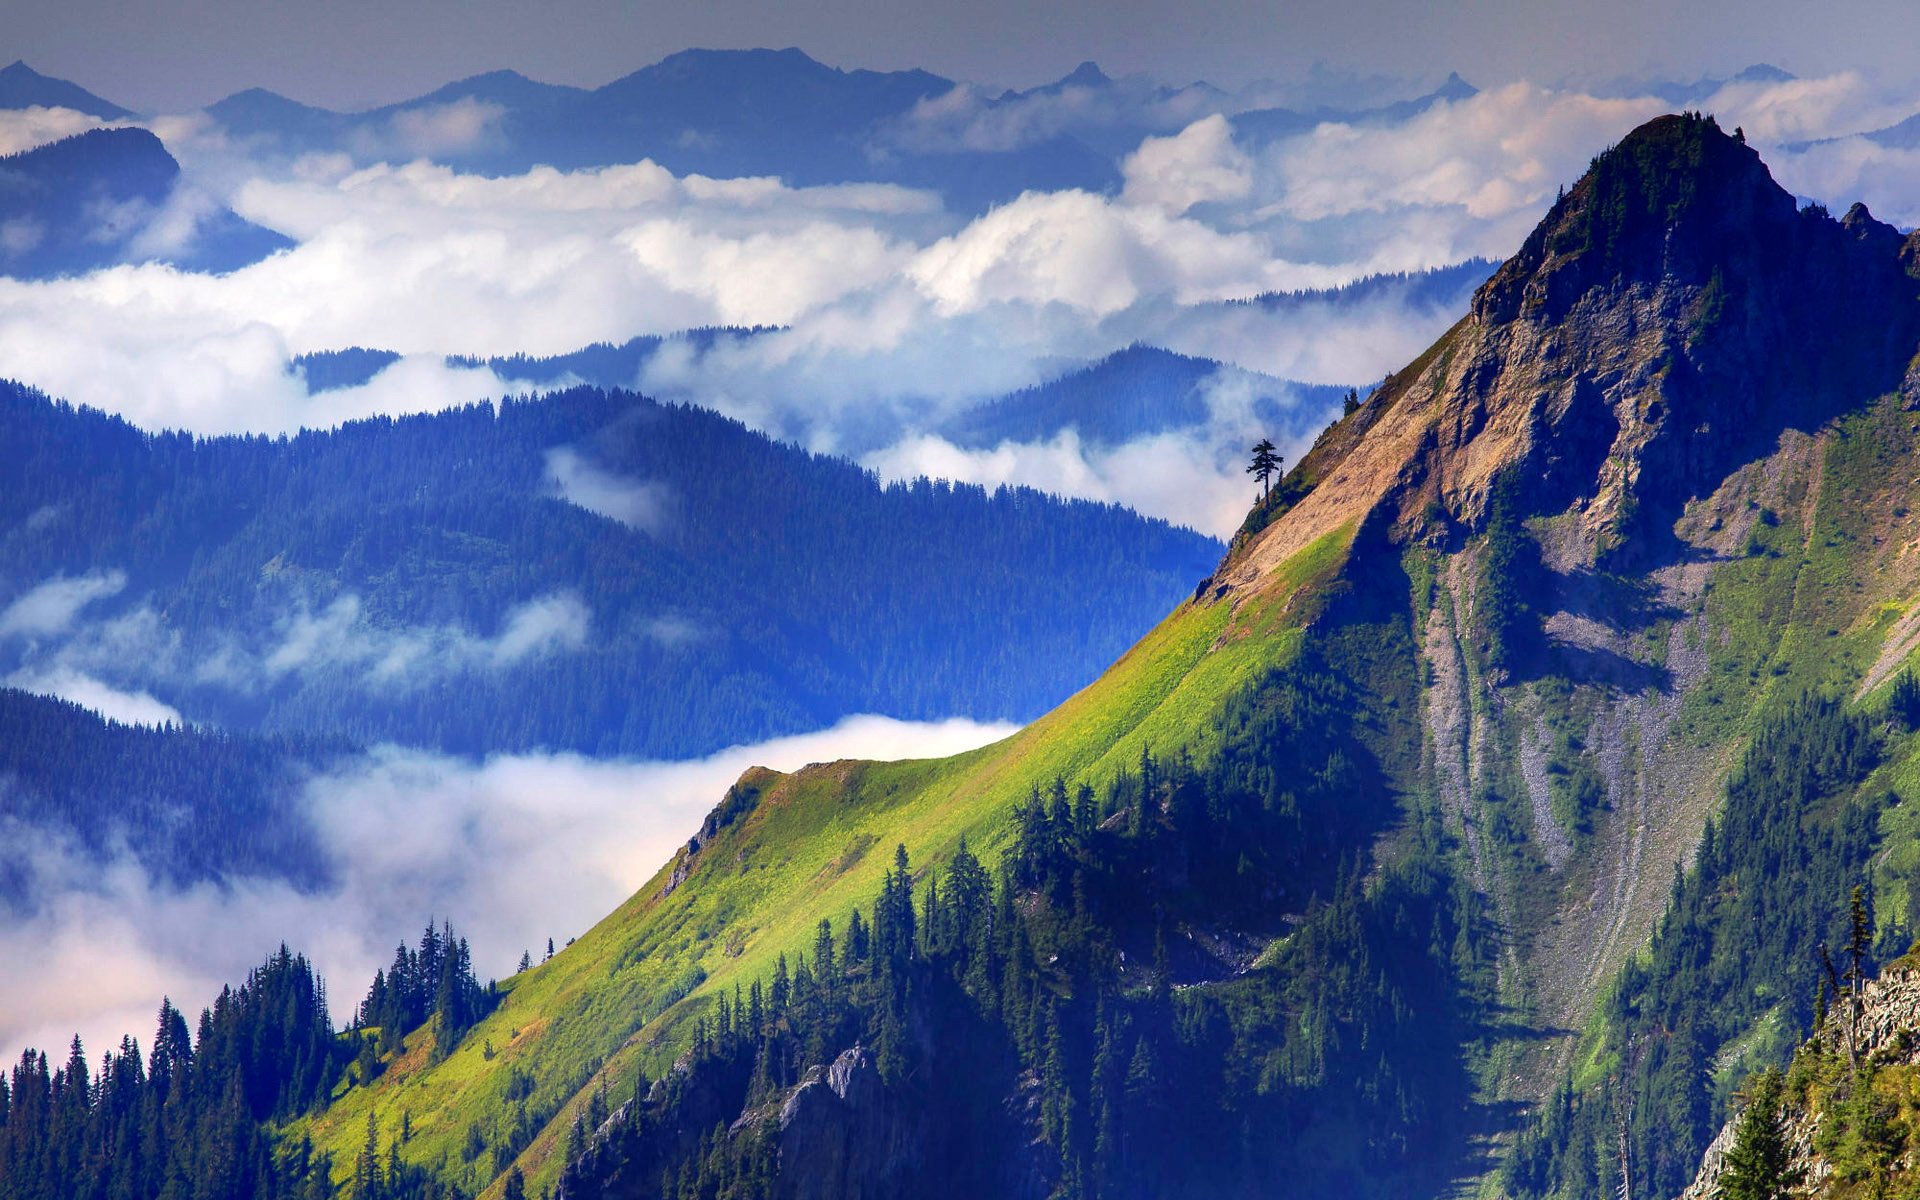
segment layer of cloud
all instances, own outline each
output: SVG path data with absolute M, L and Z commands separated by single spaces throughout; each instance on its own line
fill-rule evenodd
M 433 626 L 389 626 L 369 620 L 357 595 L 340 596 L 317 612 L 302 606 L 281 621 L 271 644 L 258 650 L 237 642 L 230 642 L 216 661 L 202 665 L 199 677 L 245 690 L 293 673 L 342 672 L 368 686 L 407 686 L 435 676 L 476 669 L 502 669 L 546 654 L 578 651 L 586 645 L 592 613 L 575 594 L 557 593 L 532 600 L 508 610 L 497 633 L 487 637 L 456 624 Z
M 1002 153 L 1030 148 L 1063 136 L 1082 136 L 1097 142 L 1130 130 L 1173 131 L 1208 115 L 1241 106 L 1232 96 L 1202 84 L 1169 90 L 1140 75 L 1093 84 L 1077 82 L 1014 94 L 996 94 L 975 85 L 963 84 L 923 100 L 880 132 L 878 141 L 885 150 L 902 149 L 924 153 Z
M 26 669 L 13 672 L 0 680 L 5 686 L 69 701 L 92 710 L 109 720 L 124 724 L 155 727 L 184 724 L 181 712 L 144 691 L 120 689 L 87 674 L 68 668 L 55 668 L 43 671 Z
M 205 686 L 240 696 L 256 695 L 294 676 L 390 695 L 461 673 L 508 671 L 553 655 L 581 653 L 590 644 L 593 612 L 578 595 L 565 591 L 539 596 L 507 609 L 491 632 L 456 623 L 425 625 L 394 624 L 369 615 L 358 595 L 346 592 L 318 605 L 296 598 L 254 630 L 224 632 L 192 643 L 145 600 L 96 619 L 81 618 L 86 604 L 121 591 L 125 577 L 114 572 L 76 578 L 57 577 L 31 589 L 0 615 L 0 627 L 19 635 L 10 646 L 5 684 L 74 701 L 124 723 L 159 724 L 180 720 L 180 712 L 154 695 L 156 691 L 177 700 Z M 670 621 L 659 635 L 663 643 L 682 644 L 693 635 Z
M 1249 149 L 1233 137 L 1233 100 L 1199 89 L 1063 87 L 1009 100 L 960 89 L 917 110 L 913 136 L 961 149 L 1030 145 L 1065 129 L 1156 130 L 1122 159 L 1120 194 L 1030 193 L 970 221 L 944 211 L 936 194 L 880 184 L 793 188 L 777 180 L 682 177 L 651 163 L 485 179 L 417 160 L 357 168 L 342 155 L 262 167 L 201 118 L 154 122 L 209 195 L 300 241 L 298 248 L 221 279 L 144 266 L 32 286 L 0 280 L 0 372 L 154 426 L 278 432 L 375 413 L 429 410 L 510 390 L 486 369 L 447 367 L 444 354 L 546 354 L 711 324 L 779 326 L 778 332 L 714 347 L 674 346 L 651 362 L 641 382 L 667 398 L 709 406 L 814 448 L 863 456 L 920 437 L 950 413 L 1140 340 L 1303 381 L 1363 384 L 1410 360 L 1447 321 L 1388 302 L 1280 315 L 1217 301 L 1507 254 L 1594 154 L 1667 105 L 1657 99 L 1515 83 L 1395 121 L 1333 122 Z M 1915 156 L 1856 138 L 1803 148 L 1805 138 L 1856 133 L 1920 109 L 1920 100 L 1842 74 L 1821 79 L 1726 84 L 1704 106 L 1743 126 L 1794 191 L 1842 207 L 1857 195 L 1898 221 L 1915 215 Z M 294 354 L 371 345 L 406 355 L 362 387 L 310 396 L 287 362 Z M 387 152 L 399 158 L 491 136 L 497 112 L 458 104 L 420 114 Z M 645 525 L 648 496 L 557 464 L 554 486 L 585 506 Z
M 1122 198 L 1131 204 L 1153 206 L 1179 216 L 1201 202 L 1230 203 L 1247 200 L 1253 193 L 1252 160 L 1234 144 L 1232 127 L 1223 116 L 1215 115 L 1195 122 L 1174 136 L 1148 138 L 1121 164 L 1125 182 Z
M 369 157 L 398 158 L 403 160 L 472 151 L 498 136 L 498 125 L 507 112 L 503 107 L 471 97 L 464 97 L 449 103 L 412 107 L 396 113 L 389 121 L 380 144 L 355 148 Z
M 1783 184 L 1802 196 L 1845 197 L 1865 203 L 1876 216 L 1908 230 L 1920 226 L 1920 147 L 1908 149 L 1881 145 L 1865 137 L 1853 136 L 1810 146 L 1776 163 L 1776 174 Z
M 1241 525 L 1254 496 L 1244 471 L 1246 448 L 1263 436 L 1272 436 L 1289 463 L 1297 460 L 1331 412 L 1304 409 L 1290 395 L 1278 397 L 1279 407 L 1291 417 L 1285 428 L 1272 428 L 1271 404 L 1255 404 L 1269 392 L 1264 381 L 1224 368 L 1202 387 L 1208 417 L 1195 426 L 1149 435 L 1112 447 L 1086 445 L 1072 428 L 1041 442 L 1005 442 L 988 449 L 961 448 L 935 435 L 914 435 L 866 456 L 863 464 L 888 480 L 911 480 L 922 476 L 957 480 L 988 486 L 1024 486 L 1080 498 L 1126 505 L 1217 537 L 1227 538 Z
M 65 108 L 36 106 L 23 109 L 0 109 L 0 157 L 16 154 L 108 124 L 93 116 Z
M 0 639 L 11 637 L 41 637 L 60 634 L 71 628 L 81 611 L 90 604 L 118 593 L 125 587 L 126 579 L 123 572 L 107 570 L 75 577 L 59 576 L 45 581 L 29 589 L 0 610 Z
M 505 756 L 474 762 L 394 748 L 379 749 L 308 781 L 302 798 L 340 875 L 337 889 L 305 895 L 280 882 L 250 879 L 180 889 L 157 883 L 126 854 L 104 866 L 40 829 L 0 827 L 0 841 L 19 850 L 38 906 L 0 925 L 0 1060 L 14 1059 L 26 1044 L 61 1051 L 76 1030 L 96 1055 L 130 1031 L 146 1046 L 162 994 L 194 1011 L 284 941 L 312 957 L 328 981 L 337 1019 L 344 1019 L 397 941 L 414 938 L 429 918 L 449 918 L 472 942 L 480 975 L 505 976 L 524 950 L 566 941 L 608 913 L 650 877 L 749 765 L 786 769 L 846 757 L 889 759 L 949 755 L 1007 736 L 1014 727 L 956 720 L 923 724 L 860 715 L 822 731 L 729 750 L 698 761 L 670 763 L 595 760 L 574 756 Z

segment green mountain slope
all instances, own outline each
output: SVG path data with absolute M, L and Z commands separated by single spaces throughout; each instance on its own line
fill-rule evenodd
M 1632 1134 L 1638 1172 L 1683 1184 L 1726 1099 L 1706 1065 L 1779 1052 L 1797 1012 L 1764 1002 L 1808 947 L 1764 945 L 1720 896 L 1756 870 L 1804 897 L 1796 928 L 1819 930 L 1874 850 L 1886 922 L 1905 911 L 1905 874 L 1920 852 L 1897 796 L 1912 785 L 1905 734 L 1870 717 L 1920 638 L 1920 540 L 1905 502 L 1920 471 L 1920 242 L 1854 212 L 1800 211 L 1741 140 L 1692 115 L 1655 120 L 1600 157 L 1439 342 L 1325 434 L 1188 601 L 1092 686 L 1006 742 L 939 763 L 835 764 L 744 777 L 694 841 L 629 903 L 551 961 L 504 984 L 505 998 L 448 1059 L 431 1064 L 424 1031 L 385 1073 L 296 1127 L 350 1163 L 373 1117 L 381 1148 L 409 1127 L 400 1155 L 466 1188 L 503 1190 L 510 1163 L 536 1188 L 559 1181 L 576 1118 L 614 1111 L 644 1076 L 674 1080 L 590 1139 L 595 1154 L 644 1126 L 649 1154 L 761 1169 L 794 1153 L 800 1090 L 850 1045 L 802 1039 L 822 1028 L 797 1009 L 775 1020 L 799 1058 L 775 1071 L 725 1037 L 733 992 L 773 978 L 858 906 L 888 912 L 893 845 L 946 873 L 963 836 L 991 869 L 1006 859 L 1005 920 L 1039 939 L 988 956 L 1047 993 L 995 1011 L 938 945 L 847 966 L 856 997 L 895 977 L 976 1014 L 1004 1059 L 983 1058 L 972 1088 L 998 1095 L 1030 1152 L 1018 1194 L 1223 1194 L 1428 1195 L 1481 1182 L 1525 1194 L 1588 1194 L 1607 1178 L 1495 1170 L 1514 1148 L 1571 1142 L 1535 1123 L 1584 1105 L 1589 1138 L 1623 1069 L 1644 1096 Z M 1109 1111 L 1101 1046 L 1131 1046 L 1144 1089 L 1119 1101 L 1118 1129 L 1139 1129 L 1161 1078 L 1193 1081 L 1182 1104 L 1221 1116 L 1203 1156 L 1174 1123 L 1147 1166 L 1117 1178 L 1068 1112 Z M 1035 835 L 1020 802 L 1056 778 L 1109 796 L 1064 848 L 1067 875 L 1031 867 Z M 1819 783 L 1805 812 L 1750 800 L 1754 773 L 1801 760 Z M 1678 885 L 1712 812 L 1754 805 L 1739 854 L 1708 856 Z M 1798 864 L 1767 850 L 1818 829 L 1835 849 Z M 881 1112 L 931 1111 L 882 1066 Z M 1156 787 L 1128 774 L 1145 753 L 1181 765 Z M 1197 850 L 1242 837 L 1247 867 Z M 1711 950 L 1714 986 L 1680 987 Z M 1090 890 L 1129 877 L 1145 900 Z M 923 1065 L 955 1050 L 927 1032 Z
M 447 1062 L 423 1071 L 404 1061 L 372 1088 L 350 1090 L 313 1126 L 312 1135 L 345 1163 L 359 1147 L 369 1108 L 396 1127 L 407 1111 L 417 1155 L 426 1162 L 464 1143 L 468 1125 L 498 1123 L 512 1070 L 530 1070 L 537 1080 L 529 1110 L 549 1117 L 521 1162 L 533 1180 L 546 1182 L 558 1168 L 552 1157 L 572 1112 L 558 1103 L 584 1104 L 601 1079 L 616 1092 L 643 1066 L 655 1077 L 678 1050 L 702 1001 L 771 973 L 777 954 L 806 945 L 823 915 L 839 922 L 876 892 L 897 842 L 928 855 L 950 854 L 963 837 L 989 856 L 1007 841 L 1010 808 L 1041 778 L 1106 775 L 1138 757 L 1140 745 L 1206 747 L 1213 711 L 1263 668 L 1283 665 L 1298 652 L 1312 603 L 1346 557 L 1346 538 L 1337 530 L 1278 572 L 1256 602 L 1240 606 L 1190 604 L 1182 607 L 1091 686 L 1008 740 L 948 761 L 824 764 L 792 774 L 750 772 L 733 791 L 748 803 L 722 805 L 707 828 L 630 901 L 551 961 L 511 981 L 503 1003 Z M 485 1163 L 462 1174 L 468 1184 L 484 1181 Z M 722 829 L 718 818 L 735 806 L 747 811 Z

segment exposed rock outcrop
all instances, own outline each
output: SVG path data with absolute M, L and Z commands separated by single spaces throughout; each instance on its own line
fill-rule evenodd
M 1920 1066 L 1920 969 L 1898 964 L 1864 985 L 1852 1023 L 1853 1057 L 1862 1063 L 1875 1069 Z M 1827 1196 L 1836 1184 L 1835 1165 L 1821 1146 L 1822 1102 L 1831 1100 L 1832 1092 L 1816 1086 L 1789 1091 L 1781 1115 L 1792 1174 L 1798 1178 L 1792 1194 L 1811 1198 Z M 1695 1180 L 1682 1194 L 1680 1200 L 1716 1200 L 1740 1119 L 1736 1112 L 1708 1147 Z M 1843 1001 L 1803 1050 L 1837 1065 L 1847 1062 L 1849 1053 L 1846 1008 Z M 1910 1147 L 1893 1160 L 1893 1169 L 1907 1173 L 1920 1167 L 1920 1147 Z

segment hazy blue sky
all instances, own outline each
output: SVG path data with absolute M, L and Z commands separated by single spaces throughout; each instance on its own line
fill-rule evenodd
M 507 65 L 552 82 L 599 84 L 684 47 L 799 46 L 834 66 L 919 67 L 978 81 L 1024 85 L 1056 77 L 1090 57 L 1114 72 L 1146 71 L 1174 82 L 1203 77 L 1230 84 L 1299 74 L 1317 60 L 1342 68 L 1435 78 L 1452 68 L 1481 83 L 1651 74 L 1687 78 L 1769 60 L 1803 75 L 1853 68 L 1888 75 L 1909 74 L 1920 60 L 1920 5 L 1913 0 L 1433 0 L 1220 0 L 1198 4 L 1165 0 L 811 0 L 709 0 L 703 3 L 636 3 L 626 0 L 203 0 L 0 0 L 0 61 L 22 58 L 44 71 L 74 79 L 111 99 L 145 110 L 193 108 L 244 87 L 263 85 L 310 102 L 350 108 L 405 98 L 454 78 Z

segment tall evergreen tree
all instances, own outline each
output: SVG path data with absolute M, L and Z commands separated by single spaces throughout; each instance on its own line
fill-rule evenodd
M 1251 459 L 1245 471 L 1254 476 L 1261 486 L 1261 503 L 1265 503 L 1270 498 L 1270 481 L 1282 468 L 1284 460 L 1271 440 L 1263 437 L 1251 450 Z
M 1736 1129 L 1734 1144 L 1727 1152 L 1718 1200 L 1783 1200 L 1799 1176 L 1790 1169 L 1790 1159 L 1781 1112 L 1783 1081 L 1779 1070 L 1770 1067 L 1752 1076 L 1747 1085 L 1747 1102 Z

